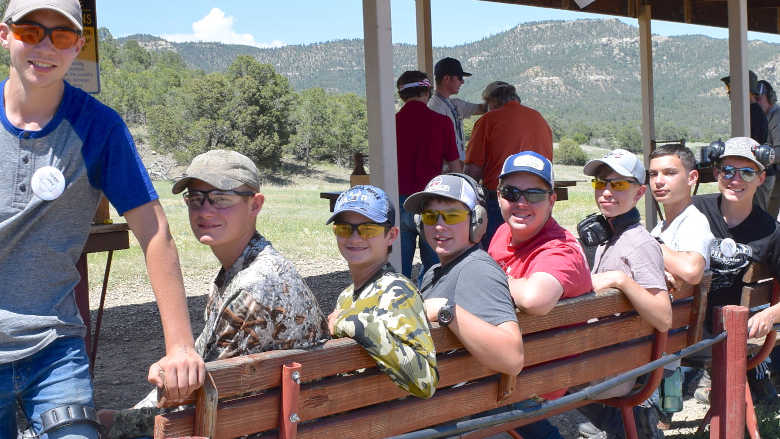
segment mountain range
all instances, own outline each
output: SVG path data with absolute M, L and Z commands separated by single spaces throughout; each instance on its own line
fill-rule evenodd
M 434 47 L 434 59 L 450 56 L 460 59 L 466 71 L 473 73 L 466 81 L 458 97 L 479 102 L 482 88 L 491 81 L 501 80 L 515 84 L 523 103 L 535 108 L 548 118 L 567 124 L 582 123 L 589 126 L 635 124 L 641 119 L 641 96 L 638 28 L 614 19 L 588 19 L 572 21 L 551 21 L 526 23 L 480 40 L 452 47 Z M 668 36 L 653 35 L 653 45 L 656 124 L 682 128 L 694 138 L 728 134 L 729 107 L 726 91 L 719 78 L 728 74 L 728 41 L 700 35 Z M 318 86 L 329 92 L 365 94 L 363 40 L 350 39 L 266 49 L 248 46 L 201 42 L 173 43 L 150 35 L 133 35 L 119 40 L 135 39 L 147 49 L 176 51 L 188 66 L 209 72 L 225 70 L 237 55 L 244 54 L 274 66 L 277 72 L 287 77 L 296 91 Z M 775 86 L 780 78 L 780 45 L 754 40 L 748 43 L 748 67 Z M 395 77 L 405 70 L 416 69 L 416 47 L 408 44 L 394 44 L 393 51 Z

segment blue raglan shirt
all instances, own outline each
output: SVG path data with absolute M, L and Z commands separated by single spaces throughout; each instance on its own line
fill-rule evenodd
M 74 288 L 80 279 L 76 265 L 89 234 L 90 226 L 102 191 L 120 214 L 158 198 L 125 124 L 117 113 L 81 90 L 66 83 L 63 98 L 53 119 L 40 131 L 23 131 L 11 124 L 5 114 L 4 80 L 0 85 L 0 118 L 2 125 L 0 132 L 0 297 L 0 365 L 32 355 L 60 336 L 83 336 L 85 328 L 75 303 Z M 50 165 L 61 171 L 65 179 L 64 193 L 48 202 L 32 192 L 31 181 L 35 171 Z

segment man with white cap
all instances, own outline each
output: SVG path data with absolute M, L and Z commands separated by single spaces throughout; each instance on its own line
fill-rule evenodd
M 35 434 L 61 437 L 96 438 L 92 380 L 84 341 L 85 325 L 77 309 L 74 289 L 80 279 L 77 267 L 101 194 L 105 194 L 129 225 L 145 254 L 149 278 L 156 297 L 165 336 L 166 356 L 150 368 L 149 380 L 166 389 L 170 399 L 181 399 L 203 384 L 205 365 L 195 351 L 177 253 L 161 204 L 134 146 L 129 130 L 117 113 L 63 79 L 85 42 L 79 0 L 9 0 L 0 27 L 0 43 L 10 54 L 9 78 L 1 83 L 0 176 L 0 278 L 4 283 L 3 301 L 0 305 L 0 438 L 15 437 L 17 400 L 23 408 Z
M 775 219 L 753 202 L 754 194 L 765 179 L 765 165 L 757 157 L 759 143 L 749 137 L 737 137 L 726 140 L 724 150 L 716 164 L 714 172 L 718 182 L 719 193 L 693 196 L 694 205 L 706 216 L 715 239 L 710 248 L 710 268 L 713 274 L 712 282 L 708 298 L 707 321 L 705 328 L 710 329 L 713 307 L 741 303 L 742 278 L 747 267 L 753 261 L 764 263 L 776 276 L 780 275 L 780 236 Z M 775 323 L 780 322 L 780 304 L 765 308 L 748 319 L 748 338 L 762 337 L 772 330 Z M 764 378 L 749 372 L 748 377 L 755 395 L 759 389 L 755 384 L 756 379 Z M 766 388 L 772 395 L 764 395 L 775 399 L 777 390 Z M 706 391 L 696 398 L 706 400 Z
M 636 205 L 645 192 L 645 168 L 637 156 L 623 149 L 615 149 L 601 158 L 589 161 L 584 168 L 584 174 L 594 177 L 592 181 L 595 199 L 601 214 L 594 217 L 594 224 L 600 224 L 604 233 L 596 234 L 603 237 L 597 248 L 591 269 L 593 286 L 597 293 L 606 289 L 615 288 L 623 292 L 630 301 L 640 316 L 660 332 L 668 331 L 672 324 L 671 303 L 667 291 L 662 252 L 659 244 L 640 223 L 640 215 Z M 600 429 L 605 430 L 609 437 L 623 438 L 624 433 L 623 424 L 618 410 L 601 404 L 592 404 L 579 409 Z M 647 403 L 634 409 L 641 437 L 655 438 L 664 436 L 657 429 L 657 412 Z M 600 395 L 598 399 L 621 396 L 630 391 L 630 386 L 618 386 Z M 589 431 L 584 423 L 580 428 L 580 433 L 587 437 L 598 437 L 599 431 Z M 581 233 L 580 238 L 587 241 L 589 237 Z

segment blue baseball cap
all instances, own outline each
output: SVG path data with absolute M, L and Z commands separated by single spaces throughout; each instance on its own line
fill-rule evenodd
M 499 179 L 503 179 L 506 176 L 514 173 L 523 172 L 530 173 L 538 176 L 548 184 L 552 189 L 554 182 L 554 175 L 551 162 L 545 157 L 533 151 L 525 151 L 508 156 L 504 163 Z
M 395 208 L 386 193 L 381 189 L 377 187 L 369 185 L 359 185 L 351 188 L 340 195 L 336 201 L 334 208 L 333 214 L 326 222 L 327 225 L 334 221 L 337 216 L 343 212 L 354 212 L 363 215 L 377 223 L 387 223 L 392 226 L 395 222 Z

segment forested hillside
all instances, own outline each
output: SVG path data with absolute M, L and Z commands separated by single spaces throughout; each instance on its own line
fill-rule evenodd
M 538 109 L 556 126 L 559 133 L 578 131 L 592 132 L 600 136 L 627 130 L 636 130 L 641 117 L 640 102 L 638 29 L 614 19 L 601 20 L 554 21 L 523 24 L 512 29 L 469 44 L 434 49 L 434 57 L 453 56 L 462 60 L 465 69 L 475 74 L 465 82 L 461 96 L 476 101 L 487 82 L 498 79 L 516 84 L 524 102 Z M 727 134 L 729 113 L 725 90 L 718 79 L 728 72 L 728 41 L 701 36 L 657 37 L 653 41 L 657 130 L 660 138 L 681 136 L 704 139 Z M 343 40 L 270 49 L 210 43 L 170 43 L 145 35 L 142 44 L 150 48 L 164 47 L 179 53 L 187 65 L 206 71 L 223 71 L 238 54 L 245 54 L 272 65 L 278 73 L 288 78 L 292 87 L 298 91 L 315 87 L 334 93 L 349 92 L 364 95 L 363 40 Z M 772 83 L 779 81 L 780 45 L 751 41 L 748 59 L 750 68 Z M 416 67 L 415 47 L 408 45 L 394 45 L 394 74 Z

